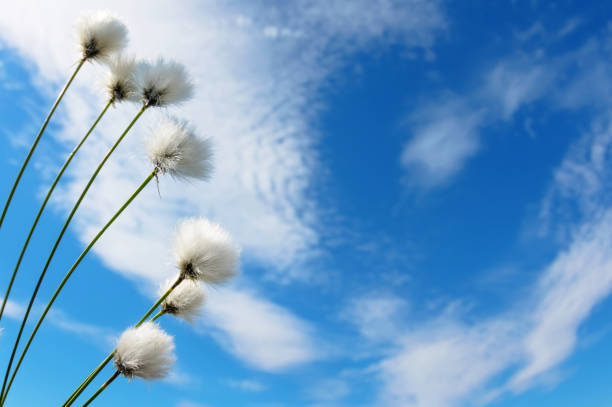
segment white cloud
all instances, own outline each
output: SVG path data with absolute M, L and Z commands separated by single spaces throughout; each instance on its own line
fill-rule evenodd
M 343 311 L 342 316 L 357 327 L 361 335 L 372 341 L 389 340 L 397 336 L 405 327 L 398 324 L 405 315 L 407 310 L 407 302 L 403 299 L 392 294 L 371 293 L 356 298 L 349 302 Z
M 256 380 L 243 379 L 245 380 L 230 380 L 227 382 L 229 386 L 235 388 L 248 392 L 260 392 L 265 390 L 267 386 Z
M 409 115 L 411 124 L 411 138 L 402 151 L 400 160 L 410 182 L 424 188 L 433 188 L 443 186 L 462 170 L 469 161 L 479 152 L 482 142 L 480 133 L 489 126 L 503 120 L 507 121 L 515 116 L 518 111 L 540 101 L 549 102 L 545 108 L 550 110 L 592 108 L 601 110 L 610 108 L 612 97 L 612 65 L 609 61 L 612 56 L 612 27 L 604 35 L 589 39 L 575 49 L 555 55 L 547 55 L 545 47 L 537 48 L 532 53 L 512 52 L 481 72 L 475 67 L 476 79 L 468 78 L 477 82 L 469 88 L 463 87 L 464 94 L 450 97 L 446 94 Z M 529 40 L 547 45 L 550 36 Z M 537 24 L 527 34 L 547 31 Z M 566 29 L 571 29 L 578 22 L 570 23 Z M 556 42 L 560 37 L 554 37 Z
M 571 18 L 561 27 L 557 33 L 557 37 L 560 38 L 571 35 L 573 33 L 581 26 L 582 26 L 584 22 L 581 18 L 576 17 L 572 17 L 574 18 Z
M 555 79 L 555 72 L 550 67 L 540 64 L 538 58 L 516 57 L 512 56 L 502 60 L 484 74 L 484 79 L 477 89 L 462 96 L 448 95 L 441 96 L 442 101 L 433 102 L 410 114 L 411 137 L 402 150 L 400 161 L 402 167 L 406 170 L 409 183 L 424 188 L 434 188 L 443 186 L 452 180 L 481 149 L 481 131 L 495 121 L 511 119 L 518 109 L 544 96 Z
M 47 322 L 57 328 L 85 339 L 91 343 L 98 345 L 103 349 L 107 349 L 115 344 L 118 333 L 110 329 L 92 324 L 75 320 L 62 310 L 58 308 L 54 308 L 48 315 Z M 8 300 L 4 311 L 3 318 L 6 317 L 21 322 L 25 309 L 24 305 L 10 300 Z M 42 307 L 35 307 L 30 317 L 31 320 L 37 320 L 42 311 Z
M 340 379 L 327 379 L 316 382 L 312 387 L 310 391 L 310 396 L 315 400 L 323 402 L 336 401 L 346 397 L 352 392 L 347 381 Z
M 478 152 L 480 145 L 478 132 L 483 120 L 482 113 L 465 105 L 461 101 L 451 100 L 440 105 L 432 105 L 423 109 L 412 115 L 414 124 L 414 134 L 410 141 L 404 146 L 401 157 L 401 164 L 411 175 L 410 179 L 425 187 L 433 187 L 441 185 L 447 182 L 461 170 L 469 158 Z
M 304 321 L 295 316 L 285 309 L 271 302 L 259 298 L 253 293 L 228 289 L 221 289 L 212 293 L 211 298 L 207 306 L 206 320 L 218 330 L 212 335 L 217 338 L 224 348 L 250 365 L 266 371 L 277 371 L 317 359 L 323 355 L 313 338 L 313 329 Z M 209 327 L 203 330 L 208 331 Z
M 393 355 L 383 360 L 378 367 L 384 386 L 382 397 L 384 404 L 425 407 L 448 407 L 457 405 L 476 392 L 494 376 L 506 368 L 516 359 L 518 346 L 513 342 L 514 324 L 499 320 L 486 321 L 472 326 L 455 321 L 443 319 L 437 320 L 413 333 L 402 336 Z
M 516 303 L 500 313 L 485 318 L 446 312 L 426 323 L 413 326 L 406 324 L 405 314 L 385 323 L 401 328 L 401 332 L 389 336 L 381 353 L 383 359 L 376 367 L 383 384 L 380 401 L 392 405 L 448 407 L 468 402 L 486 404 L 507 392 L 521 392 L 556 378 L 558 368 L 575 350 L 579 341 L 578 331 L 595 306 L 612 293 L 612 203 L 608 179 L 611 172 L 612 140 L 608 118 L 597 122 L 592 133 L 587 134 L 572 147 L 559 167 L 544 206 L 549 211 L 558 209 L 565 205 L 576 209 L 572 216 L 558 221 L 568 232 L 565 247 L 541 272 L 537 282 L 526 290 Z M 371 337 L 367 330 L 361 329 L 362 337 Z M 391 304 L 397 300 L 390 297 Z
M 118 333 L 110 329 L 87 323 L 77 321 L 70 317 L 63 311 L 56 308 L 51 311 L 48 318 L 48 322 L 58 328 L 86 339 L 91 342 L 95 343 L 105 350 L 115 345 L 118 335 Z
M 5 308 L 3 313 L 3 317 L 7 317 L 13 319 L 21 319 L 23 316 L 24 311 L 24 307 L 17 303 L 9 299 L 6 303 Z M 0 298 L 0 305 L 3 300 L 3 298 Z
M 570 238 L 574 232 L 576 220 L 589 220 L 601 215 L 603 209 L 612 206 L 612 181 L 609 175 L 612 171 L 612 123 L 609 118 L 595 119 L 590 130 L 572 147 L 560 166 L 554 172 L 554 182 L 548 190 L 543 200 L 539 214 L 544 232 L 553 232 L 564 241 Z
M 407 330 L 393 342 L 395 350 L 377 366 L 385 386 L 382 398 L 390 405 L 401 405 L 436 407 L 450 407 L 466 401 L 489 401 L 505 391 L 523 391 L 540 383 L 576 349 L 578 328 L 591 312 L 592 308 L 612 292 L 612 209 L 603 218 L 583 226 L 570 247 L 564 251 L 543 271 L 538 283 L 528 296 L 507 311 L 497 316 L 468 323 L 444 316 L 419 327 Z M 513 373 L 506 384 L 499 385 L 499 379 L 504 371 Z
M 543 96 L 548 89 L 550 85 L 556 78 L 553 77 L 554 72 L 539 63 L 535 60 L 520 58 L 510 58 L 499 63 L 488 73 L 485 85 L 483 91 L 486 95 L 485 97 L 497 103 L 501 109 L 501 117 L 505 120 L 510 119 L 520 107 L 533 101 Z
M 199 385 L 198 380 L 187 373 L 186 373 L 175 367 L 163 380 L 168 383 L 178 387 L 186 388 L 190 386 L 195 386 Z
M 556 366 L 571 354 L 576 345 L 578 327 L 588 316 L 595 305 L 612 292 L 612 210 L 600 220 L 583 228 L 573 244 L 567 251 L 560 254 L 553 264 L 549 267 L 536 290 L 536 295 L 539 303 L 537 308 L 529 313 L 534 326 L 525 339 L 524 347 L 528 355 L 528 362 L 513 378 L 510 384 L 512 388 L 519 389 L 529 386 L 533 380 L 543 373 Z

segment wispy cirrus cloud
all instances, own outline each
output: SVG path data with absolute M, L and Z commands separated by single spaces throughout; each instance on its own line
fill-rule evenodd
M 230 387 L 242 390 L 248 392 L 261 392 L 266 390 L 266 386 L 260 382 L 256 380 L 248 379 L 241 380 L 229 380 L 227 383 Z
M 512 52 L 492 62 L 484 70 L 479 70 L 471 90 L 465 90 L 460 94 L 443 94 L 408 115 L 408 120 L 411 137 L 405 145 L 400 156 L 400 164 L 405 171 L 408 184 L 427 189 L 442 187 L 453 179 L 481 149 L 483 132 L 496 123 L 509 122 L 519 111 L 539 102 L 546 102 L 547 109 L 553 111 L 589 108 L 595 111 L 609 108 L 612 91 L 612 84 L 610 80 L 611 66 L 609 62 L 611 35 L 609 29 L 600 35 L 587 39 L 582 45 L 564 52 L 547 54 L 546 45 L 561 39 L 564 35 L 550 33 L 539 23 L 529 30 L 529 35 L 519 36 L 521 43 L 531 42 L 524 50 Z M 565 30 L 567 35 L 580 25 L 572 19 Z M 535 32 L 542 34 L 534 39 Z
M 417 324 L 412 323 L 407 303 L 402 304 L 394 295 L 376 296 L 377 302 L 372 302 L 370 296 L 360 296 L 349 308 L 362 311 L 354 313 L 350 319 L 364 338 L 379 351 L 380 360 L 373 368 L 382 384 L 380 403 L 391 406 L 400 405 L 436 407 L 447 407 L 469 403 L 487 404 L 510 392 L 519 393 L 539 385 L 557 381 L 562 364 L 576 349 L 580 341 L 579 330 L 597 305 L 612 293 L 612 202 L 607 181 L 612 173 L 612 141 L 609 115 L 602 115 L 594 121 L 593 128 L 575 143 L 554 173 L 553 181 L 542 205 L 542 212 L 550 215 L 544 220 L 565 231 L 559 251 L 553 260 L 541 269 L 537 281 L 522 290 L 523 295 L 501 312 L 485 316 L 473 316 L 469 310 L 458 312 L 451 306 L 439 315 Z M 368 315 L 382 315 L 382 324 L 372 319 Z M 384 313 L 380 313 L 381 304 L 386 304 Z M 556 216 L 557 212 L 567 214 L 562 217 Z M 372 338 L 372 329 L 379 335 Z
M 444 102 L 428 105 L 412 115 L 413 138 L 406 144 L 401 157 L 409 182 L 427 188 L 439 187 L 452 180 L 479 151 L 483 142 L 481 134 L 489 125 L 513 119 L 519 111 L 533 104 L 545 102 L 552 111 L 586 109 L 591 118 L 591 127 L 570 148 L 565 158 L 553 173 L 552 182 L 542 202 L 539 223 L 546 230 L 561 236 L 559 252 L 551 262 L 540 270 L 537 282 L 524 288 L 527 295 L 494 315 L 475 317 L 468 312 L 446 312 L 412 326 L 406 304 L 390 319 L 383 319 L 385 325 L 395 328 L 375 331 L 390 333 L 382 337 L 381 358 L 374 368 L 381 382 L 380 400 L 381 404 L 438 407 L 448 407 L 468 403 L 487 404 L 509 393 L 520 393 L 535 386 L 557 381 L 564 361 L 575 352 L 580 341 L 579 330 L 597 305 L 612 293 L 612 198 L 610 187 L 612 147 L 610 105 L 612 66 L 609 62 L 610 32 L 606 31 L 600 36 L 590 38 L 573 50 L 554 56 L 543 55 L 544 50 L 510 55 L 494 63 L 485 73 L 479 88 L 464 96 L 443 97 Z M 381 336 L 374 340 L 368 333 L 372 324 L 364 317 L 368 311 L 352 319 L 363 337 L 374 346 L 381 346 Z M 575 21 L 554 39 L 568 35 L 579 26 Z M 368 307 L 368 299 L 359 299 L 363 307 Z M 546 33 L 541 24 L 535 32 Z M 547 42 L 551 35 L 542 36 Z
M 466 403 L 487 404 L 509 392 L 520 393 L 535 386 L 557 380 L 558 368 L 576 349 L 579 342 L 578 330 L 592 312 L 593 308 L 612 292 L 612 209 L 603 216 L 585 223 L 580 227 L 572 243 L 541 271 L 539 280 L 527 291 L 527 295 L 500 313 L 484 317 L 473 317 L 468 311 L 458 312 L 451 306 L 439 315 L 417 324 L 412 322 L 406 304 L 400 305 L 395 297 L 380 298 L 375 302 L 370 298 L 355 300 L 363 312 L 355 313 L 352 320 L 357 326 L 361 335 L 376 351 L 370 353 L 370 357 L 378 353 L 380 361 L 366 369 L 366 375 L 374 373 L 381 383 L 379 405 L 403 405 L 419 407 L 449 407 Z M 391 314 L 382 317 L 382 327 L 373 338 L 370 331 L 381 325 L 362 315 L 379 315 L 380 302 L 393 305 Z
M 112 330 L 112 329 L 77 320 L 73 318 L 61 309 L 57 308 L 49 312 L 48 322 L 56 328 L 66 332 L 74 334 L 79 337 L 96 344 L 105 349 L 114 345 L 119 333 Z M 21 322 L 25 309 L 23 304 L 9 300 L 7 304 L 3 315 L 13 320 Z M 42 309 L 35 307 L 33 317 L 37 318 Z
M 342 314 L 343 319 L 347 320 L 357 327 L 361 335 L 369 340 L 374 342 L 383 341 L 387 341 L 401 333 L 405 328 L 401 322 L 406 316 L 409 306 L 407 301 L 397 295 L 386 293 L 369 293 L 353 299 L 347 304 Z
M 213 297 L 209 303 L 206 321 L 216 329 L 212 334 L 225 349 L 250 365 L 266 371 L 278 371 L 318 359 L 324 355 L 322 347 L 315 338 L 314 329 L 310 324 L 296 316 L 284 308 L 261 298 L 254 293 L 227 289 L 212 293 Z
M 4 315 L 5 315 L 9 318 L 13 319 L 17 319 L 22 317 L 24 311 L 24 307 L 22 305 L 15 302 L 9 299 L 6 303 L 3 316 Z M 1 297 L 0 299 L 0 304 L 3 299 Z
M 407 181 L 422 187 L 429 188 L 439 186 L 451 180 L 454 175 L 460 171 L 469 159 L 477 153 L 480 147 L 479 130 L 484 123 L 484 113 L 466 105 L 460 100 L 452 97 L 444 103 L 424 107 L 412 115 L 413 131 L 414 135 L 404 147 L 400 159 L 401 166 L 409 173 Z

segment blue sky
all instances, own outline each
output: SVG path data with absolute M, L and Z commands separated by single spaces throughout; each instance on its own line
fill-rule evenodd
M 145 191 L 97 245 L 70 282 L 36 340 L 11 393 L 9 406 L 58 405 L 110 349 L 119 333 L 137 320 L 155 297 L 157 284 L 174 273 L 170 246 L 175 223 L 185 216 L 205 216 L 220 222 L 243 248 L 241 275 L 231 285 L 210 291 L 203 318 L 193 326 L 164 317 L 161 325 L 176 338 L 178 362 L 171 378 L 155 383 L 118 381 L 96 401 L 98 405 L 305 407 L 610 406 L 609 381 L 611 361 L 612 208 L 612 8 L 604 2 L 359 0 L 349 2 L 127 1 L 103 3 L 62 1 L 46 4 L 27 0 L 8 5 L 0 16 L 0 170 L 0 196 L 6 196 L 19 165 L 76 58 L 72 24 L 81 13 L 104 7 L 121 16 L 130 30 L 129 52 L 141 58 L 171 57 L 187 65 L 197 85 L 195 99 L 169 112 L 193 122 L 201 134 L 212 138 L 216 149 L 215 176 L 209 183 L 182 184 L 168 179 Z M 23 180 L 0 237 L 4 286 L 43 194 L 67 154 L 102 109 L 104 66 L 87 64 L 57 112 Z M 39 312 L 65 272 L 91 237 L 150 171 L 141 145 L 162 111 L 145 116 L 99 176 L 57 254 L 35 308 Z M 96 163 L 138 108 L 121 104 L 109 113 L 75 160 L 40 225 L 16 283 L 0 340 L 3 364 L 17 330 L 20 312 L 65 216 Z

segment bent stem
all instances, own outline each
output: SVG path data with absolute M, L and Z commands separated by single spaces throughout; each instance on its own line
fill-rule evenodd
M 105 366 L 111 361 L 116 350 L 116 349 L 111 352 L 101 364 L 84 380 L 64 403 L 61 407 L 67 407 L 73 404 L 80 395 L 86 388 L 96 377 Z M 181 274 L 174 283 L 153 305 L 138 322 L 134 327 L 138 327 L 144 323 L 149 317 L 180 283 L 184 280 L 184 276 Z M 152 321 L 156 320 L 165 313 L 161 311 L 153 317 Z
M 151 319 L 151 322 L 155 322 L 158 319 L 165 314 L 165 311 L 161 310 Z
M 50 300 L 46 306 L 30 336 L 22 352 L 9 381 L 1 400 L 0 405 L 3 405 L 10 389 L 19 369 L 32 342 L 42 323 L 58 296 L 70 277 L 87 254 L 104 233 L 121 214 L 150 182 L 156 176 L 157 170 L 153 170 L 148 176 L 129 198 L 97 234 L 84 250 L 66 274 Z
M 97 396 L 101 393 L 119 376 L 120 372 L 117 370 L 87 401 L 83 404 L 83 407 L 87 406 L 93 402 Z
M 46 195 L 36 216 L 19 256 L 4 297 L 0 311 L 0 321 L 2 316 L 15 279 L 25 253 L 35 229 L 44 210 L 56 186 L 73 158 L 87 139 L 112 104 L 112 100 L 110 100 L 82 139 L 67 157 L 62 167 L 53 182 Z
M 23 318 L 6 370 L 2 389 L 0 392 L 3 396 L 0 406 L 4 405 L 4 400 L 6 395 L 5 390 L 8 378 L 14 357 L 26 323 L 30 312 L 43 279 L 54 255 L 73 217 L 89 189 L 104 165 L 138 119 L 144 112 L 147 108 L 146 104 L 139 111 L 122 134 L 117 140 L 100 163 L 91 177 L 71 211 L 63 226 L 61 231 L 53 247 L 39 278 Z
M 14 194 L 24 172 L 46 128 L 57 107 L 79 71 L 85 62 L 85 59 L 81 59 L 76 68 L 60 92 L 45 120 L 28 153 L 19 171 L 5 204 L 1 215 L 0 216 L 0 228 L 1 228 Z

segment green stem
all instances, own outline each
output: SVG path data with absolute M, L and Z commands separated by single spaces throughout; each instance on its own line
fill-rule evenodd
M 87 406 L 93 402 L 97 396 L 103 392 L 119 375 L 120 374 L 118 370 L 92 395 L 83 405 L 83 407 Z
M 108 355 L 88 377 L 75 391 L 64 403 L 61 407 L 66 407 L 72 404 L 76 399 L 85 389 L 89 384 L 112 359 L 114 355 L 114 351 Z
M 4 404 L 4 402 L 25 356 L 32 342 L 42 323 L 59 294 L 75 270 L 90 250 L 105 232 L 131 203 L 155 176 L 158 170 L 153 170 L 143 182 L 97 234 L 80 255 L 66 274 L 50 300 L 46 306 L 30 336 L 22 352 L 9 381 L 1 401 L 0 405 Z
M 2 390 L 0 392 L 3 396 L 0 406 L 4 405 L 4 400 L 6 396 L 5 390 L 11 366 L 22 334 L 30 312 L 43 279 L 54 255 L 73 217 L 89 189 L 104 165 L 138 119 L 146 110 L 147 106 L 143 106 L 136 115 L 125 130 L 117 140 L 100 163 L 91 177 L 71 211 L 60 232 L 49 255 L 45 265 L 40 275 L 37 283 L 28 305 L 19 330 L 5 374 Z
M 151 320 L 151 322 L 155 322 L 158 319 L 165 314 L 165 312 L 164 310 L 160 310 Z
M 0 216 L 0 229 L 2 225 L 16 189 L 25 170 L 51 118 L 66 92 L 86 60 L 82 59 L 77 66 L 75 70 L 66 83 L 58 96 L 44 122 L 27 155 L 25 160 L 22 165 L 5 204 L 1 215 Z
M 61 407 L 67 407 L 73 404 L 74 402 L 105 366 L 109 363 L 113 356 L 116 349 L 111 352 L 101 364 L 84 380 L 64 403 Z M 148 318 L 178 285 L 184 280 L 184 276 L 180 275 L 175 282 L 153 305 L 138 322 L 134 327 L 138 327 L 144 323 Z M 161 310 L 152 320 L 154 321 L 164 314 Z
M 184 279 L 184 276 L 181 274 L 169 289 L 161 296 L 145 314 L 139 321 L 135 326 L 138 327 L 144 323 L 155 310 L 170 294 Z
M 42 214 L 54 190 L 60 179 L 76 154 L 105 114 L 112 103 L 112 100 L 110 100 L 82 139 L 67 157 L 62 167 L 53 182 L 45 197 L 32 225 L 28 235 L 21 251 L 3 299 L 2 305 L 0 309 L 0 321 L 2 316 L 15 279 L 22 261 L 32 236 Z

